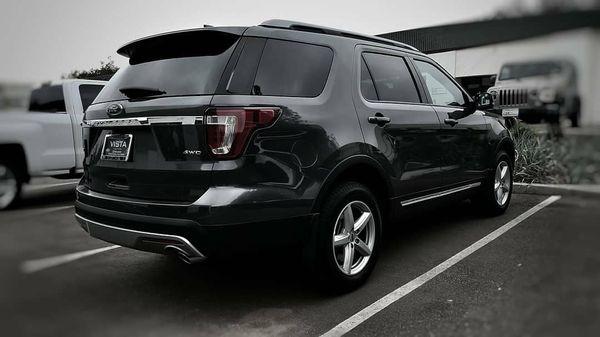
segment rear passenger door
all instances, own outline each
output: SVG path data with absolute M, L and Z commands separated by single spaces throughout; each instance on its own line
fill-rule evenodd
M 404 199 L 429 193 L 441 185 L 440 166 L 441 152 L 437 134 L 440 128 L 440 122 L 434 109 L 426 103 L 423 94 L 407 56 L 399 52 L 371 47 L 358 46 L 356 56 L 356 66 L 359 85 L 354 96 L 355 105 L 366 142 L 374 147 L 379 155 L 384 157 L 389 163 L 393 172 L 392 180 L 396 196 Z

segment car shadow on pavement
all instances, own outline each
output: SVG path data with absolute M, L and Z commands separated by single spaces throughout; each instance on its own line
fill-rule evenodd
M 267 249 L 260 252 L 245 253 L 214 261 L 209 260 L 195 265 L 186 265 L 172 257 L 154 256 L 151 263 L 136 266 L 138 286 L 147 289 L 150 294 L 168 289 L 174 300 L 179 296 L 178 301 L 183 300 L 192 302 L 218 300 L 220 306 L 226 307 L 256 302 L 275 305 L 287 301 L 308 303 L 328 297 L 338 297 L 322 291 L 314 279 L 309 267 L 304 264 L 297 249 Z M 426 215 L 415 215 L 405 219 L 402 226 L 388 226 L 380 260 L 394 259 L 398 253 L 423 244 L 432 236 L 445 231 L 466 220 L 476 220 L 482 216 L 471 211 L 469 202 L 462 202 L 438 208 L 436 212 L 430 212 Z

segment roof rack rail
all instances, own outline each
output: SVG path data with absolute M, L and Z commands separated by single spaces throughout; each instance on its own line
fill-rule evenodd
M 260 26 L 293 30 L 310 32 L 323 34 L 340 36 L 390 45 L 419 52 L 419 50 L 413 46 L 396 41 L 379 37 L 347 31 L 322 26 L 287 20 L 272 19 L 261 23 Z

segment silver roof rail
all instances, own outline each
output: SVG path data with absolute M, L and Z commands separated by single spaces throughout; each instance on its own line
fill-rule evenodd
M 413 46 L 396 41 L 375 36 L 336 29 L 323 26 L 316 25 L 300 22 L 286 20 L 274 19 L 261 23 L 260 26 L 294 30 L 310 32 L 323 34 L 340 36 L 390 45 L 418 52 L 420 51 Z

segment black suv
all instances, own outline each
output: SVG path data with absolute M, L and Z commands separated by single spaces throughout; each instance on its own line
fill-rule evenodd
M 515 154 L 513 142 L 501 119 L 481 111 L 492 107 L 488 95 L 474 100 L 439 65 L 413 47 L 390 40 L 296 22 L 273 20 L 251 27 L 212 27 L 168 33 L 133 41 L 117 51 L 129 59 L 129 65 L 114 76 L 86 112 L 84 123 L 85 173 L 77 189 L 76 216 L 82 226 L 91 236 L 124 246 L 157 253 L 174 254 L 189 263 L 236 250 L 275 244 L 301 247 L 319 279 L 340 288 L 351 288 L 366 280 L 377 260 L 384 225 L 395 225 L 399 216 L 418 205 L 431 206 L 433 201 L 470 197 L 480 207 L 498 215 L 508 207 L 512 189 L 512 172 Z

